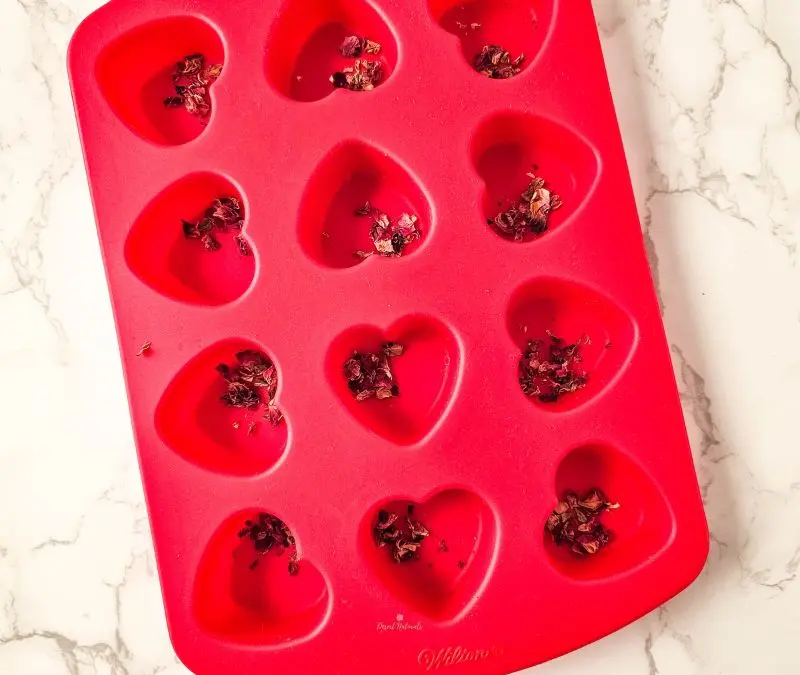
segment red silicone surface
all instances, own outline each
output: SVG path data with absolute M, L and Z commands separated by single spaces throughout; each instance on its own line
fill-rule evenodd
M 698 575 L 707 554 L 706 525 L 589 0 L 151 0 L 113 0 L 81 25 L 70 47 L 69 66 L 117 327 L 171 636 L 179 656 L 195 673 L 405 673 L 450 669 L 462 673 L 507 673 L 554 657 L 616 630 L 672 597 Z M 276 362 L 280 379 L 277 399 L 286 423 L 247 434 L 232 427 L 237 413 L 218 403 L 224 386 L 213 367 L 247 346 L 263 350 Z M 516 382 L 520 349 L 548 329 L 571 340 L 586 332 L 587 388 L 553 405 L 529 400 Z M 613 544 L 590 559 L 577 559 L 544 536 L 543 525 L 560 492 L 598 487 L 623 506 L 605 517 Z M 518 244 L 505 240 L 486 224 L 498 201 L 520 192 L 533 165 L 564 199 L 545 236 Z M 342 361 L 355 349 L 375 349 L 386 339 L 402 341 L 408 352 L 393 362 L 402 395 L 388 401 L 354 402 L 341 373 Z M 424 549 L 419 561 L 399 566 L 372 543 L 369 530 L 377 509 L 410 505 L 449 550 Z M 245 208 L 244 234 L 255 254 L 243 259 L 229 240 L 212 255 L 184 241 L 179 219 L 196 219 L 217 196 L 239 196 Z M 174 61 L 193 51 L 225 66 L 212 88 L 209 124 L 163 105 Z M 390 213 L 417 213 L 423 236 L 402 258 L 355 258 L 352 250 L 369 248 L 368 232 L 351 210 L 368 199 Z M 332 90 L 326 77 L 343 63 L 336 46 L 350 32 L 379 40 L 388 77 L 369 93 Z M 285 557 L 266 556 L 256 570 L 236 534 L 245 519 L 262 510 L 283 519 L 296 536 L 301 560 L 298 576 L 288 576 Z M 470 57 L 486 42 L 528 55 L 522 73 L 508 80 L 491 80 L 471 70 Z M 137 358 L 138 348 L 149 338 L 153 350 Z M 480 32 L 458 28 L 480 22 Z

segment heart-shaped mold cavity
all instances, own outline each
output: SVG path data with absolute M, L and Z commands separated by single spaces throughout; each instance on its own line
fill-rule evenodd
M 482 217 L 498 235 L 502 236 L 492 223 L 493 219 L 519 198 L 531 181 L 529 172 L 545 180 L 547 188 L 560 197 L 563 204 L 562 208 L 552 211 L 548 219 L 548 230 L 556 229 L 568 220 L 586 200 L 596 181 L 599 169 L 596 153 L 584 138 L 562 125 L 546 118 L 519 113 L 507 112 L 492 116 L 477 129 L 472 142 L 472 161 L 485 186 L 482 202 Z M 523 241 L 530 241 L 536 237 L 530 233 Z
M 429 7 L 433 18 L 446 30 L 459 38 L 463 57 L 472 68 L 475 57 L 485 45 L 497 45 L 509 52 L 512 59 L 524 53 L 525 58 L 520 65 L 521 71 L 531 66 L 545 43 L 554 16 L 553 5 L 555 0 L 476 0 L 470 3 L 459 0 L 430 0 Z
M 368 2 L 344 0 L 289 0 L 281 10 L 268 42 L 266 64 L 268 79 L 279 92 L 294 100 L 308 102 L 323 99 L 335 91 L 330 81 L 331 76 L 354 63 L 354 58 L 344 58 L 338 50 L 345 38 L 354 35 L 377 42 L 382 47 L 377 55 L 362 54 L 361 58 L 371 61 L 378 61 L 382 64 L 383 76 L 377 86 L 385 82 L 391 75 L 397 61 L 397 42 L 386 22 Z
M 252 342 L 241 339 L 227 339 L 212 345 L 189 361 L 170 382 L 156 408 L 155 417 L 156 430 L 164 442 L 181 456 L 199 466 L 218 473 L 247 476 L 260 474 L 275 467 L 285 453 L 288 437 L 288 426 L 285 418 L 274 426 L 264 418 L 265 406 L 255 410 L 228 407 L 220 398 L 229 389 L 225 380 L 216 369 L 219 364 L 235 365 L 237 353 L 247 350 L 255 350 L 268 355 L 268 352 Z
M 495 515 L 487 503 L 475 493 L 462 489 L 446 489 L 419 503 L 406 498 L 395 498 L 376 506 L 366 516 L 359 531 L 359 545 L 370 567 L 390 592 L 416 611 L 435 620 L 452 620 L 468 610 L 485 586 L 496 556 L 498 533 Z M 391 545 L 379 547 L 375 541 L 374 527 L 381 510 L 398 515 L 398 524 L 402 525 L 407 517 L 409 504 L 413 511 L 408 517 L 425 526 L 430 533 L 422 542 L 415 559 L 397 563 L 393 557 Z
M 384 331 L 374 326 L 363 325 L 350 328 L 335 339 L 328 351 L 326 366 L 328 380 L 347 408 L 359 422 L 381 436 L 399 445 L 412 445 L 431 432 L 449 409 L 461 370 L 461 352 L 458 342 L 450 329 L 438 320 L 427 316 L 413 315 L 402 318 Z M 382 400 L 372 399 L 357 401 L 348 387 L 343 368 L 346 361 L 356 352 L 379 352 L 385 342 L 396 342 L 404 347 L 404 355 L 392 358 L 391 365 L 399 391 L 396 397 Z
M 610 535 L 609 543 L 594 555 L 582 557 L 572 553 L 566 545 L 557 546 L 543 525 L 549 513 L 544 514 L 541 521 L 545 547 L 548 558 L 561 573 L 577 580 L 591 580 L 607 578 L 622 574 L 654 558 L 670 541 L 674 527 L 673 518 L 661 492 L 648 475 L 627 456 L 608 445 L 586 445 L 571 451 L 561 462 L 556 473 L 553 507 L 568 490 L 582 495 L 595 488 L 601 489 L 608 499 L 619 504 L 619 508 L 607 511 L 601 516 L 601 522 Z
M 255 274 L 255 254 L 243 255 L 234 237 L 239 233 L 233 230 L 215 235 L 221 245 L 217 251 L 207 251 L 199 239 L 186 239 L 181 221 L 198 222 L 217 198 L 234 197 L 242 201 L 241 192 L 228 180 L 216 174 L 201 171 L 185 177 L 165 189 L 148 204 L 132 226 L 125 245 L 125 258 L 133 273 L 154 290 L 170 298 L 190 303 L 215 306 L 234 301 L 250 287 Z
M 449 409 L 461 371 L 461 351 L 457 340 L 449 328 L 435 318 L 419 315 L 403 317 L 385 331 L 373 326 L 361 325 L 350 328 L 333 341 L 326 357 L 326 371 L 329 382 L 346 407 L 361 424 L 388 440 L 400 445 L 410 445 L 416 443 L 433 430 Z M 391 359 L 391 367 L 400 393 L 395 397 L 382 400 L 372 399 L 357 401 L 349 388 L 343 370 L 345 362 L 355 353 L 379 352 L 385 342 L 396 342 L 404 347 L 404 354 Z
M 582 361 L 578 367 L 589 374 L 586 386 L 573 393 L 564 395 L 554 402 L 541 402 L 536 396 L 528 399 L 546 411 L 563 411 L 573 409 L 589 400 L 605 388 L 627 361 L 635 342 L 636 330 L 631 318 L 610 299 L 583 285 L 549 278 L 544 278 L 525 283 L 513 294 L 506 316 L 508 330 L 521 355 L 530 341 L 540 340 L 546 345 L 549 341 L 548 332 L 571 343 L 585 336 L 589 340 L 580 350 Z M 508 375 L 517 377 L 516 367 Z
M 346 141 L 335 148 L 324 158 L 308 182 L 299 215 L 299 240 L 307 255 L 321 265 L 334 268 L 346 268 L 363 262 L 364 258 L 356 255 L 356 251 L 375 251 L 370 235 L 372 218 L 356 215 L 356 210 L 368 202 L 375 208 L 387 214 L 393 222 L 404 213 L 416 216 L 423 240 L 430 233 L 431 213 L 429 202 L 418 182 L 399 162 L 373 147 L 358 141 Z M 409 244 L 403 251 L 404 256 L 412 254 L 420 244 L 419 240 Z
M 255 509 L 238 513 L 223 523 L 213 535 L 203 554 L 195 580 L 193 596 L 194 614 L 200 626 L 216 637 L 243 644 L 291 646 L 294 641 L 310 637 L 322 627 L 329 613 L 331 596 L 326 579 L 311 562 L 300 557 L 294 574 L 289 573 L 288 567 L 293 551 L 287 550 L 280 555 L 275 551 L 259 556 L 254 553 L 253 541 L 246 537 L 240 538 L 239 534 L 247 520 L 256 520 L 259 512 Z
M 178 16 L 151 22 L 131 30 L 113 41 L 99 56 L 96 73 L 99 88 L 113 111 L 126 126 L 142 138 L 161 145 L 179 145 L 192 140 L 202 133 L 205 121 L 181 108 L 171 108 L 164 105 L 165 98 L 176 95 L 172 77 L 176 63 L 188 55 L 198 53 L 204 56 L 206 65 L 222 65 L 224 61 L 224 48 L 219 35 L 213 27 L 198 17 Z M 212 93 L 218 81 L 209 86 Z

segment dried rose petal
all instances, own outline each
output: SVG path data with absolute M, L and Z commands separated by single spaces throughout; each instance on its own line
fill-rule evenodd
M 193 74 L 200 71 L 202 69 L 204 61 L 204 56 L 199 53 L 196 53 L 185 56 L 183 60 L 176 63 L 175 68 L 175 72 L 173 76 L 176 80 Z
M 530 182 L 518 199 L 507 209 L 501 212 L 493 219 L 488 222 L 504 236 L 518 242 L 523 240 L 527 234 L 540 235 L 547 231 L 549 214 L 563 205 L 560 198 L 545 187 L 546 182 L 541 178 L 529 173 Z
M 361 55 L 363 44 L 362 38 L 352 35 L 345 38 L 339 48 L 339 51 L 342 56 L 346 58 L 355 58 Z
M 207 80 L 214 80 L 218 78 L 221 74 L 223 68 L 222 64 L 216 64 L 210 66 L 206 68 L 205 72 L 205 76 Z
M 220 76 L 222 69 L 222 64 L 215 64 L 204 68 L 204 56 L 199 53 L 187 55 L 182 61 L 177 63 L 172 77 L 176 95 L 165 98 L 163 102 L 166 107 L 173 108 L 183 106 L 187 112 L 202 119 L 200 123 L 205 124 L 205 119 L 210 113 L 210 101 L 208 97 L 208 85 Z
M 366 201 L 363 205 L 359 207 L 354 210 L 354 214 L 357 216 L 367 216 L 371 214 L 372 208 L 370 201 Z
M 234 197 L 224 197 L 215 199 L 209 210 L 211 217 L 215 220 L 217 225 L 233 225 L 242 220 L 242 209 L 240 201 Z
M 519 362 L 519 380 L 522 391 L 529 397 L 538 397 L 541 402 L 554 402 L 563 396 L 582 389 L 588 383 L 588 374 L 575 366 L 582 361 L 580 350 L 589 338 L 583 337 L 573 344 L 566 344 L 563 339 L 548 333 L 549 342 L 546 353 L 543 341 L 538 340 L 530 341 Z
M 372 61 L 361 59 L 356 59 L 353 66 L 344 68 L 344 69 L 331 75 L 330 81 L 335 88 L 345 88 L 351 91 L 369 91 L 379 84 L 383 78 L 383 64 L 379 61 Z
M 284 418 L 282 411 L 278 407 L 271 403 L 269 403 L 267 407 L 267 411 L 263 417 L 273 426 L 277 426 Z
M 388 342 L 383 345 L 382 350 L 386 355 L 391 357 L 395 357 L 403 355 L 405 349 L 403 345 L 399 343 L 395 342 Z
M 509 53 L 499 46 L 495 45 L 485 45 L 475 57 L 473 61 L 473 66 L 476 71 L 489 77 L 495 79 L 506 79 L 518 74 L 521 70 L 521 65 L 524 60 L 524 54 L 521 54 L 512 60 Z
M 266 513 L 259 513 L 256 521 L 246 519 L 245 526 L 237 533 L 240 539 L 247 538 L 252 541 L 256 554 L 265 555 L 273 550 L 276 555 L 281 555 L 286 549 L 295 548 L 295 538 L 284 522 L 276 517 Z M 298 559 L 296 549 L 290 555 L 288 573 L 293 576 L 299 571 L 297 564 Z M 257 556 L 249 567 L 254 570 L 258 563 Z
M 380 530 L 384 530 L 393 525 L 398 519 L 398 514 L 394 513 L 384 510 L 380 510 L 377 515 L 377 519 L 375 527 Z
M 406 213 L 401 214 L 396 222 L 392 222 L 388 215 L 374 208 L 367 202 L 364 206 L 355 210 L 356 215 L 372 215 L 373 223 L 370 231 L 370 235 L 375 251 L 356 251 L 355 255 L 364 258 L 376 253 L 386 257 L 399 257 L 408 244 L 419 239 L 421 235 L 417 225 L 417 216 Z
M 216 238 L 211 234 L 206 234 L 201 237 L 201 241 L 204 247 L 207 251 L 214 252 L 220 249 L 220 244 Z
M 381 50 L 381 45 L 377 42 L 365 38 L 364 46 L 364 50 L 366 54 L 374 55 L 379 54 Z
M 420 522 L 411 518 L 413 511 L 413 505 L 409 505 L 407 509 L 408 513 L 404 521 L 400 519 L 399 514 L 382 509 L 377 513 L 372 532 L 376 545 L 380 548 L 388 547 L 393 560 L 398 563 L 407 562 L 417 559 L 418 551 L 430 534 L 427 528 Z
M 430 535 L 430 533 L 424 525 L 418 521 L 412 520 L 409 516 L 406 519 L 409 529 L 413 541 L 418 542 Z
M 243 350 L 236 354 L 237 365 L 233 367 L 223 363 L 217 365 L 216 369 L 227 383 L 227 390 L 220 398 L 227 406 L 255 410 L 263 406 L 267 408 L 264 417 L 275 427 L 284 417 L 274 401 L 277 391 L 277 370 L 271 360 L 264 353 L 254 350 Z M 252 422 L 249 432 L 256 428 Z
M 551 535 L 556 545 L 567 544 L 572 552 L 581 556 L 595 554 L 610 542 L 609 534 L 599 520 L 600 516 L 605 510 L 618 507 L 618 504 L 611 504 L 599 489 L 592 489 L 581 500 L 575 492 L 567 492 L 546 521 L 545 528 Z
M 182 219 L 182 229 L 184 236 L 188 239 L 199 239 L 208 251 L 217 251 L 222 246 L 212 233 L 213 229 L 223 233 L 230 227 L 236 230 L 241 230 L 243 223 L 243 217 L 239 200 L 234 197 L 222 197 L 215 200 L 205 211 L 205 216 L 196 223 Z M 240 234 L 234 238 L 242 256 L 249 256 L 251 252 L 249 245 Z
M 608 501 L 603 493 L 598 489 L 594 489 L 585 495 L 578 503 L 583 508 L 595 513 L 599 512 L 606 509 L 613 509 L 618 508 L 618 504 L 613 504 Z
M 383 400 L 397 396 L 399 392 L 391 367 L 390 357 L 402 355 L 403 346 L 396 343 L 386 343 L 380 353 L 367 353 L 355 352 L 352 357 L 346 360 L 343 366 L 343 371 L 348 387 L 357 401 L 361 402 L 374 397 Z
M 237 235 L 235 238 L 239 251 L 242 256 L 248 256 L 252 255 L 252 251 L 250 245 L 242 235 Z

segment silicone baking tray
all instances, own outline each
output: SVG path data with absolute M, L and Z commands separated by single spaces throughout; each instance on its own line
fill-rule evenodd
M 70 46 L 69 69 L 116 323 L 170 632 L 179 657 L 196 673 L 405 673 L 414 672 L 507 673 L 563 654 L 622 627 L 679 592 L 699 573 L 707 553 L 708 533 L 589 0 L 183 0 L 113 0 L 81 24 Z M 248 435 L 218 400 L 224 384 L 213 368 L 248 346 L 265 351 L 277 365 L 283 424 Z M 588 387 L 551 405 L 524 397 L 516 378 L 520 351 L 547 330 L 573 339 L 584 333 Z M 613 543 L 592 558 L 580 559 L 552 544 L 542 526 L 563 490 L 597 487 L 623 506 L 606 517 Z M 544 236 L 518 244 L 504 239 L 486 224 L 500 200 L 521 191 L 533 166 L 564 199 Z M 412 503 L 428 528 L 447 541 L 449 552 L 429 551 L 412 564 L 397 565 L 371 542 L 370 527 L 379 507 Z M 228 242 L 213 256 L 183 240 L 180 218 L 198 218 L 210 201 L 222 194 L 241 198 L 253 257 L 243 259 Z M 395 369 L 402 394 L 393 400 L 356 403 L 342 376 L 342 363 L 353 350 L 375 349 L 387 338 L 407 346 Z M 371 242 L 351 209 L 367 199 L 389 212 L 412 211 L 419 216 L 423 238 L 400 259 L 352 256 Z M 210 91 L 212 111 L 208 124 L 162 105 L 175 61 L 194 51 L 225 67 Z M 295 534 L 301 561 L 297 577 L 286 574 L 286 557 L 266 556 L 255 571 L 240 562 L 238 531 L 245 519 L 262 510 L 283 519 Z M 332 89 L 327 76 L 343 62 L 335 47 L 350 32 L 380 41 L 386 80 L 368 93 Z M 487 42 L 527 56 L 519 76 L 493 81 L 471 69 L 471 56 Z

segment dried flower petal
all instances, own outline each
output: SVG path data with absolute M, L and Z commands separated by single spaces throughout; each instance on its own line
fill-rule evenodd
M 242 256 L 248 256 L 252 255 L 252 251 L 249 244 L 246 240 L 242 235 L 237 235 L 235 238 L 239 251 Z
M 208 93 L 208 85 L 220 76 L 222 69 L 222 64 L 216 64 L 204 67 L 204 55 L 198 53 L 188 55 L 181 61 L 177 63 L 172 77 L 176 95 L 167 97 L 162 101 L 166 107 L 175 108 L 183 106 L 187 112 L 202 119 L 200 124 L 205 124 L 205 119 L 210 113 L 211 108 Z
M 365 39 L 364 44 L 364 49 L 365 53 L 373 55 L 380 53 L 381 49 L 381 45 L 377 42 L 373 41 L 369 39 Z
M 363 44 L 362 38 L 352 35 L 345 38 L 339 48 L 339 51 L 342 56 L 346 58 L 355 58 L 361 55 Z
M 266 407 L 265 418 L 275 427 L 284 417 L 274 401 L 278 387 L 277 370 L 271 360 L 262 352 L 254 350 L 242 350 L 235 355 L 238 364 L 232 367 L 225 363 L 217 364 L 216 369 L 226 382 L 228 388 L 220 398 L 226 406 L 252 410 L 256 410 L 262 406 Z M 251 422 L 248 432 L 249 436 L 255 429 L 255 423 Z
M 368 216 L 372 211 L 372 207 L 370 202 L 366 201 L 363 205 L 359 207 L 354 210 L 354 214 L 357 216 Z
M 229 227 L 235 230 L 241 230 L 244 222 L 240 202 L 236 197 L 222 197 L 217 199 L 206 209 L 203 217 L 196 223 L 185 220 L 181 220 L 184 237 L 188 239 L 199 239 L 206 249 L 210 251 L 217 251 L 222 246 L 213 234 L 214 230 L 225 232 Z M 235 239 L 240 252 L 244 256 L 251 255 L 250 245 L 241 235 L 237 235 Z
M 403 355 L 405 349 L 403 345 L 399 343 L 395 342 L 386 342 L 382 347 L 383 352 L 388 356 L 395 357 Z
M 335 88 L 345 88 L 351 91 L 367 91 L 372 89 L 383 80 L 383 64 L 379 61 L 372 61 L 361 59 L 356 59 L 353 66 L 345 68 L 341 71 L 331 74 L 330 81 Z
M 404 348 L 397 343 L 391 342 L 383 346 L 382 351 L 378 353 L 366 353 L 356 352 L 343 364 L 343 371 L 348 387 L 357 401 L 364 401 L 374 397 L 380 400 L 391 398 L 399 395 L 399 390 L 394 380 L 390 359 L 402 355 Z
M 619 504 L 612 504 L 599 489 L 592 489 L 580 499 L 575 492 L 567 492 L 547 519 L 545 527 L 557 545 L 567 544 L 573 553 L 582 556 L 595 554 L 609 543 L 610 539 L 608 532 L 598 519 L 605 510 L 618 508 Z
M 512 60 L 509 53 L 499 46 L 495 45 L 485 45 L 475 57 L 473 61 L 473 66 L 476 71 L 494 79 L 506 79 L 518 74 L 521 70 L 521 65 L 525 57 L 521 54 Z
M 542 234 L 547 230 L 549 214 L 562 206 L 561 198 L 545 188 L 546 182 L 542 179 L 529 172 L 530 182 L 518 199 L 507 209 L 488 222 L 502 235 L 517 242 L 522 241 L 528 233 L 537 236 Z
M 575 366 L 582 361 L 580 351 L 587 338 L 583 337 L 573 344 L 566 344 L 563 339 L 548 333 L 549 342 L 546 354 L 544 342 L 540 340 L 530 341 L 519 362 L 519 382 L 523 392 L 529 397 L 538 397 L 541 402 L 554 402 L 564 395 L 576 392 L 586 386 L 589 374 Z
M 240 530 L 237 536 L 241 539 L 247 538 L 252 542 L 257 555 L 265 555 L 273 550 L 276 555 L 281 555 L 287 549 L 294 549 L 290 556 L 288 571 L 290 575 L 295 576 L 299 570 L 297 553 L 295 547 L 295 538 L 284 522 L 276 517 L 266 513 L 259 513 L 256 521 L 250 520 L 245 520 L 245 527 Z M 257 556 L 249 567 L 252 571 L 258 564 Z
M 422 523 L 411 518 L 413 511 L 413 505 L 409 505 L 405 521 L 400 520 L 398 513 L 385 510 L 378 511 L 373 527 L 373 535 L 376 545 L 380 548 L 389 546 L 392 559 L 399 563 L 417 559 L 417 554 L 423 542 L 431 534 Z
M 216 238 L 211 234 L 206 234 L 201 236 L 201 241 L 204 247 L 207 251 L 214 252 L 220 249 L 220 244 Z
M 413 520 L 408 516 L 406 520 L 413 541 L 418 542 L 430 535 L 430 533 L 424 525 L 418 521 Z
M 209 209 L 211 217 L 215 220 L 217 225 L 233 225 L 242 220 L 242 209 L 240 201 L 234 197 L 223 197 L 214 200 L 213 204 Z
M 210 81 L 216 80 L 221 74 L 223 68 L 222 64 L 213 64 L 215 65 L 208 66 L 205 71 L 205 78 Z
M 408 244 L 419 239 L 421 235 L 417 225 L 417 216 L 403 212 L 396 222 L 392 222 L 388 215 L 373 208 L 368 201 L 365 205 L 355 210 L 355 214 L 361 216 L 371 215 L 373 219 L 373 224 L 370 230 L 370 235 L 375 251 L 356 251 L 355 255 L 364 258 L 375 253 L 388 257 L 400 257 Z

